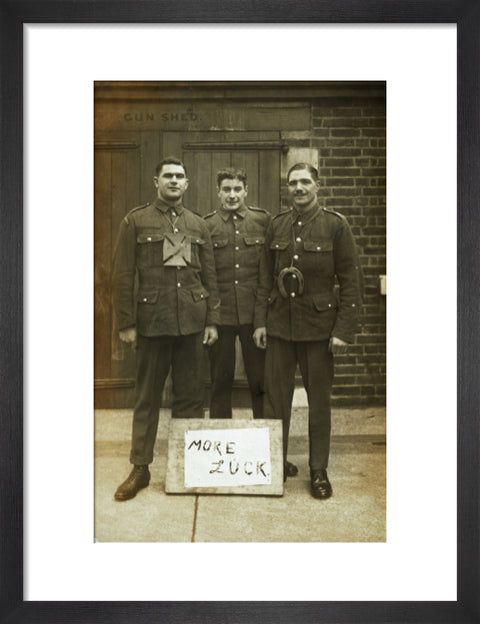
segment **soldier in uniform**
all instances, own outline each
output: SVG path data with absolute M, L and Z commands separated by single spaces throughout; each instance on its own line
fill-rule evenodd
M 219 303 L 212 246 L 209 232 L 202 218 L 184 207 L 182 198 L 188 186 L 185 166 L 179 159 L 169 157 L 158 163 L 153 181 L 158 193 L 155 201 L 131 210 L 121 223 L 114 261 L 113 282 L 114 303 L 120 340 L 136 346 L 136 394 L 133 419 L 130 461 L 133 466 L 131 473 L 115 492 L 115 500 L 123 501 L 134 497 L 140 489 L 148 485 L 150 478 L 149 465 L 153 460 L 153 450 L 158 428 L 159 411 L 163 389 L 170 367 L 172 371 L 173 395 L 172 418 L 203 418 L 204 377 L 201 368 L 205 343 L 211 346 L 217 337 L 216 325 L 219 321 Z
M 317 196 L 319 185 L 317 169 L 307 163 L 298 163 L 291 168 L 287 177 L 288 190 L 294 207 L 275 216 L 266 236 L 256 307 L 254 339 L 257 345 L 266 349 L 265 388 L 265 418 L 281 418 L 283 422 L 284 457 L 286 458 L 296 366 L 298 362 L 308 398 L 309 410 L 309 461 L 312 496 L 324 500 L 333 494 L 327 473 L 330 444 L 331 414 L 331 394 L 333 375 L 333 353 L 344 351 L 347 344 L 353 342 L 361 299 L 361 279 L 355 244 L 349 225 L 344 217 L 319 206 Z M 334 293 L 335 279 L 339 283 L 339 297 Z
M 212 385 L 210 411 L 210 418 L 232 418 L 232 390 L 235 366 L 235 340 L 238 335 L 241 345 L 245 369 L 250 391 L 254 418 L 264 418 L 264 377 L 265 351 L 257 347 L 253 341 L 255 296 L 258 282 L 260 255 L 272 217 L 267 211 L 260 208 L 247 206 L 245 202 L 248 193 L 247 176 L 243 170 L 227 168 L 217 172 L 217 190 L 221 208 L 204 217 L 212 238 L 218 284 L 221 302 L 220 313 L 221 320 L 218 329 L 218 341 L 209 348 L 211 368 Z M 290 477 L 298 473 L 297 467 L 286 461 L 286 472 Z

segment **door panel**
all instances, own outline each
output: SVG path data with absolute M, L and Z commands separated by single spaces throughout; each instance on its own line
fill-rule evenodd
M 235 168 L 242 168 L 247 174 L 248 193 L 246 201 L 248 205 L 259 206 L 259 155 L 255 152 L 240 152 L 232 154 L 232 166 Z
M 114 249 L 121 220 L 129 210 L 140 203 L 140 153 L 138 144 L 132 142 L 130 149 L 120 149 L 115 146 L 115 141 L 103 140 L 101 148 L 95 150 L 94 260 L 95 264 L 94 287 L 94 306 L 95 402 L 96 407 L 125 407 L 130 404 L 133 396 L 132 388 L 134 373 L 134 351 L 119 340 L 112 302 L 111 279 Z
M 102 150 L 95 153 L 95 197 L 94 246 L 94 326 L 95 330 L 94 353 L 94 371 L 95 379 L 111 377 L 111 352 L 110 348 L 111 322 L 110 289 L 111 261 L 111 216 L 110 207 L 112 202 L 111 173 L 111 153 Z
M 259 160 L 259 165 L 258 169 L 261 182 L 258 187 L 258 191 L 259 197 L 257 205 L 266 209 L 273 215 L 278 214 L 281 208 L 280 193 L 280 180 L 281 156 L 279 151 L 270 151 L 268 152 L 259 152 L 258 156 Z

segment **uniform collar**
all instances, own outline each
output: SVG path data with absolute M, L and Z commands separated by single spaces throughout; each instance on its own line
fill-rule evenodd
M 166 214 L 169 210 L 174 211 L 179 215 L 183 213 L 184 209 L 183 205 L 181 204 L 180 204 L 176 206 L 172 206 L 163 201 L 159 198 L 157 197 L 155 201 L 154 202 L 154 206 L 162 212 Z
M 219 213 L 223 220 L 226 222 L 231 215 L 237 215 L 242 218 L 246 218 L 245 217 L 247 213 L 247 207 L 244 205 L 236 210 L 230 211 L 225 210 L 223 207 L 220 208 Z
M 302 223 L 306 223 L 308 221 L 316 214 L 319 209 L 319 205 L 317 201 L 308 211 L 304 213 L 300 213 L 297 209 L 293 207 L 291 213 L 292 223 L 295 223 L 299 217 L 301 219 Z

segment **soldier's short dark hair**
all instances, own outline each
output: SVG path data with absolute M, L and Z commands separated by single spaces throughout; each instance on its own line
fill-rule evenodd
M 246 187 L 247 181 L 247 176 L 246 172 L 242 169 L 228 168 L 223 168 L 217 172 L 217 185 L 219 188 L 223 180 L 228 179 L 239 179 Z
M 177 165 L 183 167 L 185 174 L 186 177 L 187 175 L 187 170 L 185 164 L 179 159 L 175 157 L 171 156 L 165 158 L 157 164 L 156 169 L 156 175 L 158 176 L 160 173 L 163 166 L 166 165 L 170 164 Z
M 288 182 L 291 172 L 298 170 L 308 170 L 312 177 L 316 183 L 319 179 L 319 175 L 318 171 L 315 167 L 308 163 L 300 162 L 302 163 L 297 163 L 290 168 L 287 175 L 287 182 Z

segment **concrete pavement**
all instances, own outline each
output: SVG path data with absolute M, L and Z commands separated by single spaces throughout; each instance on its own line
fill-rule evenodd
M 154 462 L 150 467 L 152 478 L 149 486 L 130 501 L 115 502 L 112 495 L 130 471 L 129 456 L 132 410 L 96 410 L 95 416 L 95 538 L 100 542 L 382 542 L 386 540 L 386 425 L 384 408 L 336 409 L 332 410 L 332 443 L 328 473 L 333 489 L 333 498 L 323 501 L 314 499 L 309 492 L 308 446 L 308 414 L 301 397 L 294 402 L 289 443 L 289 459 L 299 467 L 299 475 L 287 480 L 282 497 L 227 495 L 164 494 L 167 459 L 167 441 L 170 410 L 161 410 Z M 236 409 L 233 418 L 251 418 L 251 410 Z

